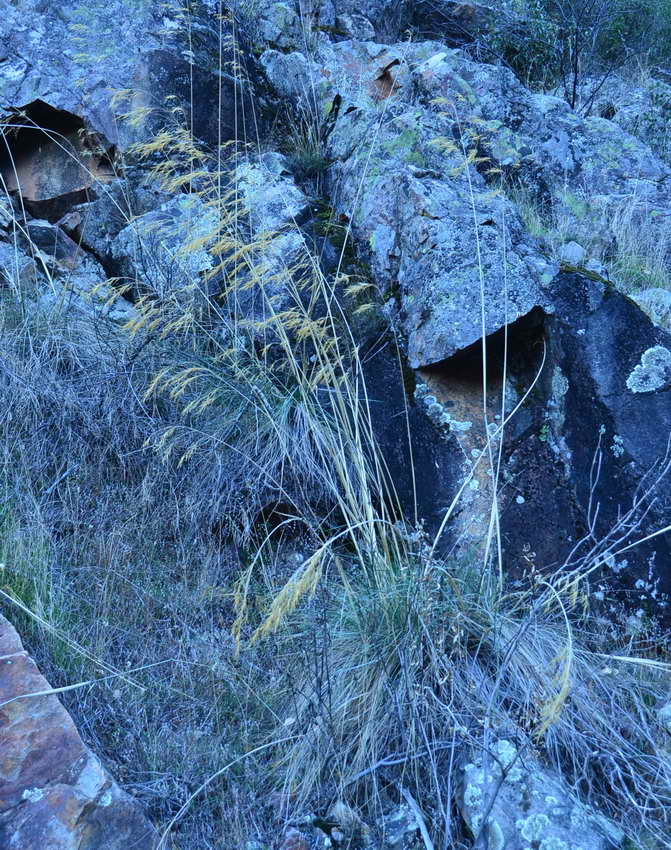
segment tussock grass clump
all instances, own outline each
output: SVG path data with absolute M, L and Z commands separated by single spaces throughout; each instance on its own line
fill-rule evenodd
M 280 747 L 274 774 L 298 812 L 320 801 L 325 813 L 335 800 L 347 800 L 370 823 L 378 823 L 393 799 L 403 801 L 404 788 L 420 805 L 435 846 L 455 846 L 466 839 L 453 805 L 458 791 L 458 768 L 476 753 L 490 750 L 499 736 L 513 735 L 522 753 L 533 754 L 561 774 L 578 795 L 619 824 L 633 840 L 651 834 L 664 844 L 670 840 L 664 814 L 670 802 L 671 769 L 656 711 L 668 688 L 667 666 L 648 657 L 659 636 L 629 636 L 591 615 L 587 583 L 575 572 L 572 580 L 537 581 L 514 591 L 491 580 L 478 562 L 427 560 L 427 548 L 396 529 L 388 533 L 388 542 L 396 539 L 392 558 L 336 558 L 321 578 L 328 583 L 300 613 L 286 605 L 284 629 L 279 626 L 275 606 L 256 638 L 271 631 L 293 673 L 276 734 L 294 732 L 292 740 Z M 306 596 L 316 592 L 312 583 L 304 588 Z

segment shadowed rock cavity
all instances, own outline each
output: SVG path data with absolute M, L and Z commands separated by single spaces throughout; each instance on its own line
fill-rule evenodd
M 671 421 L 671 342 L 671 336 L 655 326 L 632 301 L 604 283 L 575 274 L 561 274 L 554 280 L 555 313 L 547 314 L 537 308 L 508 327 L 487 337 L 486 351 L 489 425 L 494 466 L 502 449 L 497 494 L 502 552 L 507 574 L 514 578 L 532 569 L 546 571 L 595 565 L 595 546 L 605 553 L 592 577 L 598 595 L 611 605 L 625 599 L 630 608 L 664 614 L 671 585 L 667 564 L 671 563 L 671 540 L 668 534 L 650 537 L 667 524 L 671 508 L 671 475 L 661 475 L 668 464 Z M 493 487 L 483 409 L 482 345 L 477 342 L 444 361 L 418 371 L 421 380 L 415 394 L 434 424 L 458 445 L 461 453 L 459 479 L 453 487 L 469 478 L 451 534 L 461 551 L 480 552 L 490 524 Z M 518 408 L 505 426 L 500 447 L 500 418 Z M 647 369 L 655 374 L 646 383 L 640 375 Z
M 6 191 L 20 198 L 22 204 L 29 213 L 37 218 L 56 221 L 75 204 L 90 200 L 94 197 L 95 184 L 109 182 L 114 176 L 114 149 L 103 137 L 88 130 L 83 121 L 74 114 L 53 108 L 41 100 L 36 100 L 12 114 L 5 120 L 0 145 L 0 174 Z
M 542 361 L 545 313 L 536 307 L 523 317 L 487 337 L 483 351 L 482 341 L 478 341 L 445 360 L 418 371 L 421 381 L 414 394 L 443 436 L 454 441 L 458 447 L 459 486 L 468 479 L 455 516 L 455 538 L 461 551 L 478 550 L 482 548 L 490 522 L 493 491 L 490 456 L 487 446 L 488 428 L 490 433 L 492 457 L 496 458 L 502 438 L 505 446 L 530 427 L 534 412 L 524 405 L 501 430 L 503 420 L 512 413 L 528 387 L 532 385 Z M 483 401 L 485 374 L 482 363 L 486 364 L 487 410 L 487 426 Z

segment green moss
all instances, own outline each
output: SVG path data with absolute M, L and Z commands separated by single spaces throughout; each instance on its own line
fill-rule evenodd
M 383 153 L 400 160 L 405 163 L 414 165 L 418 167 L 425 167 L 426 164 L 424 156 L 416 148 L 419 142 L 419 131 L 407 128 L 397 136 L 382 143 L 381 148 Z

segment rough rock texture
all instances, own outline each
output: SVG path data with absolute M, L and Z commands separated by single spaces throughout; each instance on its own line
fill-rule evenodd
M 0 752 L 0 846 L 10 850 L 149 850 L 157 845 L 157 834 L 137 803 L 119 788 L 98 760 L 82 742 L 72 721 L 55 695 L 24 696 L 49 690 L 49 685 L 23 647 L 17 633 L 7 620 L 0 616 L 0 726 L 2 741 Z
M 438 39 L 452 47 L 470 43 L 487 33 L 493 22 L 492 12 L 495 7 L 491 4 L 469 0 L 417 0 L 412 5 L 412 24 L 423 37 Z
M 556 270 L 538 254 L 533 240 L 525 234 L 513 205 L 491 191 L 483 175 L 463 167 L 463 150 L 452 141 L 452 117 L 431 102 L 442 93 L 433 83 L 423 106 L 416 93 L 427 77 L 432 79 L 444 59 L 436 43 L 385 48 L 378 45 L 344 42 L 324 51 L 323 61 L 311 70 L 327 118 L 328 154 L 334 162 L 328 173 L 336 211 L 350 221 L 353 234 L 382 293 L 398 300 L 403 328 L 407 334 L 410 364 L 416 368 L 436 363 L 479 339 L 484 325 L 487 335 L 539 306 L 550 306 L 546 289 Z M 280 80 L 285 92 L 291 78 L 284 71 L 291 57 L 267 53 L 261 58 L 271 81 Z M 296 83 L 293 95 L 299 99 L 306 81 Z M 485 296 L 485 316 L 481 317 L 481 285 Z
M 237 81 L 230 66 L 231 56 L 226 43 L 223 68 L 219 68 L 218 23 L 207 3 L 191 4 L 192 15 L 188 23 L 180 4 L 161 3 L 156 0 L 114 0 L 110 3 L 94 0 L 78 5 L 44 3 L 40 0 L 21 0 L 2 4 L 4 40 L 0 57 L 0 110 L 18 110 L 37 102 L 74 115 L 111 144 L 126 147 L 129 143 L 148 134 L 166 120 L 166 97 L 173 96 L 185 111 L 186 122 L 192 122 L 196 136 L 211 144 L 227 141 L 252 118 L 253 108 L 246 84 Z M 117 120 L 119 115 L 139 107 L 158 111 L 132 128 Z M 191 115 L 191 88 L 198 92 Z M 215 107 L 221 91 L 221 110 Z
M 261 322 L 291 305 L 287 289 L 300 285 L 307 275 L 310 260 L 305 238 L 300 229 L 311 216 L 310 200 L 296 184 L 285 157 L 275 152 L 268 152 L 242 162 L 236 169 L 235 176 L 240 198 L 240 209 L 249 232 L 249 241 L 255 245 L 252 264 L 256 271 L 256 279 L 235 293 L 234 299 L 238 312 L 242 312 L 251 323 Z
M 623 835 L 613 824 L 584 806 L 573 797 L 570 790 L 557 776 L 545 769 L 529 751 L 521 751 L 509 740 L 502 738 L 495 742 L 489 756 L 476 755 L 473 761 L 463 766 L 459 798 L 461 813 L 476 840 L 475 847 L 490 850 L 593 850 L 621 847 Z
M 412 5 L 411 0 L 370 0 L 364 5 L 356 0 L 333 0 L 333 4 L 336 15 L 336 21 L 347 16 L 355 21 L 359 17 L 365 17 L 372 28 L 375 40 L 379 42 L 395 42 L 409 23 L 410 11 Z
M 185 293 L 197 287 L 202 273 L 209 271 L 214 266 L 214 260 L 208 249 L 216 239 L 219 225 L 217 211 L 209 207 L 196 195 L 177 195 L 156 209 L 136 218 L 119 232 L 110 245 L 110 254 L 117 274 L 127 283 L 131 284 L 143 293 L 150 292 L 162 297 L 175 293 Z
M 123 229 L 129 225 L 133 219 L 154 210 L 170 200 L 170 196 L 147 180 L 129 175 L 122 179 L 118 178 L 106 185 L 95 200 L 73 206 L 69 213 L 57 223 L 83 248 L 94 255 L 106 267 L 113 262 L 113 241 Z
M 592 114 L 608 118 L 649 146 L 657 155 L 671 165 L 671 140 L 668 128 L 671 117 L 671 84 L 667 81 L 653 77 L 636 85 L 619 77 L 612 77 L 601 86 L 591 109 Z
M 601 436 L 603 458 L 600 479 L 595 485 L 595 498 L 600 506 L 598 528 L 602 533 L 615 524 L 619 515 L 631 507 L 641 482 L 653 483 L 656 476 L 668 461 L 669 428 L 671 421 L 671 372 L 645 386 L 640 383 L 642 364 L 652 366 L 648 352 L 660 348 L 667 353 L 671 347 L 671 336 L 653 324 L 628 298 L 616 292 L 609 285 L 570 274 L 558 280 L 555 315 L 549 322 L 551 381 L 554 385 L 553 429 L 559 445 L 563 444 L 568 451 L 568 461 L 577 499 L 585 516 L 589 500 L 590 471 L 597 442 Z M 627 568 L 628 581 L 642 581 L 639 602 L 655 599 L 655 576 L 661 590 L 669 594 L 671 587 L 669 572 L 663 567 L 671 562 L 671 539 L 665 535 L 617 557 L 609 566 L 615 573 Z M 671 485 L 667 477 L 657 485 L 651 496 L 654 500 L 642 529 L 633 538 L 643 537 L 645 532 L 664 526 L 671 503 Z
M 555 313 L 545 319 L 543 333 L 547 359 L 538 385 L 544 400 L 531 408 L 518 433 L 511 435 L 507 448 L 508 487 L 502 502 L 503 541 L 510 565 L 523 563 L 525 553 L 534 552 L 539 564 L 559 566 L 595 518 L 595 539 L 602 539 L 635 504 L 639 508 L 620 529 L 624 536 L 616 551 L 666 525 L 671 503 L 671 487 L 667 477 L 658 482 L 646 499 L 640 499 L 668 462 L 669 424 L 671 420 L 671 372 L 665 364 L 666 352 L 671 363 L 671 336 L 653 324 L 633 302 L 606 283 L 566 273 L 553 281 Z M 602 588 L 628 588 L 631 605 L 644 610 L 664 612 L 671 589 L 667 564 L 671 563 L 671 538 L 667 533 L 619 554 L 603 556 Z M 593 461 L 598 452 L 601 456 L 599 477 L 593 477 Z M 589 549 L 587 539 L 575 556 Z
M 377 443 L 388 467 L 400 506 L 406 516 L 422 518 L 430 535 L 436 535 L 444 515 L 460 483 L 461 449 L 455 434 L 441 435 L 422 404 L 412 397 L 411 386 L 404 386 L 399 380 L 399 368 L 392 340 L 380 339 L 361 350 L 370 405 L 371 421 Z M 448 551 L 451 535 L 445 533 L 440 542 L 440 551 Z M 415 383 L 411 373 L 406 377 L 410 384 Z
M 665 289 L 659 288 L 652 288 L 639 291 L 632 295 L 633 300 L 646 312 L 655 324 L 659 325 L 667 330 L 671 330 L 671 292 Z

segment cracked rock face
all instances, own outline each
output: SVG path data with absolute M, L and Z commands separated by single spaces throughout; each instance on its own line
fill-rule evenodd
M 91 0 L 83 4 L 54 4 L 33 0 L 0 3 L 5 37 L 0 54 L 0 112 L 18 109 L 37 101 L 81 117 L 85 124 L 122 149 L 134 141 L 148 138 L 165 121 L 166 97 L 172 96 L 185 111 L 185 118 L 193 127 L 196 137 L 214 145 L 235 137 L 235 128 L 251 118 L 253 106 L 246 87 L 231 71 L 229 53 L 223 55 L 223 68 L 219 67 L 218 22 L 205 3 L 194 4 L 194 17 L 188 24 L 179 4 L 168 4 L 155 0 Z M 120 115 L 136 109 L 149 110 L 134 129 L 117 120 Z M 191 109 L 191 88 L 199 92 Z
M 350 221 L 352 234 L 382 293 L 396 300 L 412 366 L 421 368 L 443 360 L 487 334 L 527 314 L 536 306 L 553 313 L 552 281 L 558 269 L 543 256 L 535 239 L 525 230 L 514 205 L 504 198 L 497 183 L 501 174 L 530 189 L 539 202 L 553 206 L 584 239 L 609 239 L 608 219 L 626 207 L 634 220 L 668 208 L 671 190 L 669 169 L 647 146 L 613 122 L 598 117 L 582 118 L 558 98 L 530 93 L 507 69 L 475 62 L 437 42 L 387 45 L 349 41 L 322 46 L 311 63 L 303 54 L 268 52 L 260 59 L 273 86 L 299 103 L 311 91 L 324 117 L 329 160 L 328 185 L 336 211 Z
M 379 45 L 346 42 L 334 45 L 313 70 L 313 81 L 326 114 L 331 103 L 331 116 L 338 112 L 328 136 L 328 154 L 333 163 L 328 174 L 336 211 L 350 221 L 352 232 L 382 293 L 397 299 L 403 328 L 407 334 L 409 361 L 414 368 L 435 364 L 477 341 L 484 330 L 487 335 L 537 308 L 551 309 L 546 288 L 556 272 L 538 253 L 533 242 L 524 231 L 513 205 L 494 191 L 477 169 L 464 169 L 464 150 L 453 142 L 453 121 L 448 106 L 436 106 L 437 87 L 424 104 L 417 96 L 418 88 L 442 55 L 436 43 L 385 48 Z M 268 56 L 263 60 L 271 79 L 280 74 L 285 88 L 288 77 L 282 72 L 288 57 L 278 58 L 276 69 Z M 482 293 L 486 307 L 481 316 Z
M 49 685 L 23 647 L 17 633 L 8 621 L 0 615 L 0 725 L 2 744 L 0 751 L 0 846 L 9 850 L 123 850 L 134 847 L 150 850 L 156 846 L 158 836 L 138 804 L 118 786 L 99 761 L 83 743 L 70 717 L 55 695 L 41 696 L 24 696 L 49 690 Z

